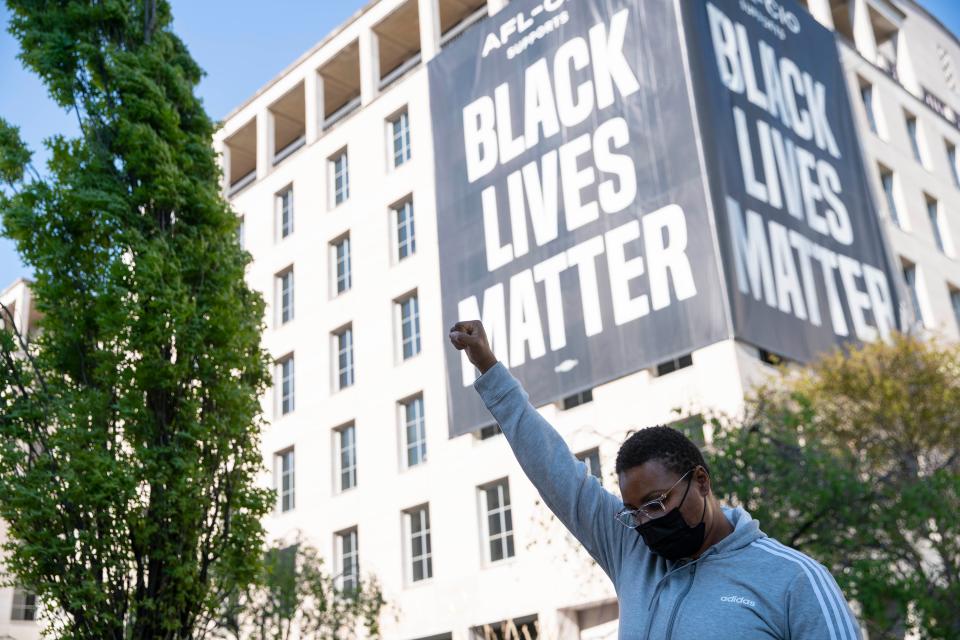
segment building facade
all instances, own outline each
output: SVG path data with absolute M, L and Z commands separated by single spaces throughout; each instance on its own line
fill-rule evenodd
M 272 539 L 293 540 L 302 535 L 316 545 L 345 582 L 374 573 L 381 582 L 390 605 L 382 620 L 385 638 L 470 638 L 535 629 L 544 637 L 607 637 L 616 633 L 616 599 L 612 586 L 545 509 L 496 429 L 448 440 L 443 350 L 450 348 L 441 322 L 436 223 L 433 146 L 426 62 L 462 29 L 501 7 L 479 2 L 389 1 L 371 4 L 226 120 L 214 143 L 224 159 L 225 191 L 242 220 L 241 241 L 254 258 L 247 276 L 268 302 L 265 345 L 276 360 L 275 387 L 262 406 L 272 425 L 262 434 L 265 462 L 279 495 L 275 512 L 265 523 Z M 743 375 L 715 375 L 753 366 L 757 350 L 728 341 L 661 365 L 661 373 L 644 371 L 542 409 L 605 484 L 613 490 L 612 460 L 627 428 L 677 420 L 676 407 L 734 409 L 744 393 Z
M 615 638 L 617 600 L 609 580 L 549 514 L 495 427 L 449 439 L 444 349 L 450 349 L 441 317 L 435 174 L 434 146 L 426 64 L 462 32 L 506 6 L 505 0 L 374 0 L 228 116 L 213 141 L 224 168 L 224 192 L 241 219 L 239 240 L 254 258 L 246 277 L 268 302 L 264 345 L 275 359 L 274 388 L 263 398 L 265 483 L 278 490 L 277 504 L 265 523 L 270 539 L 290 542 L 302 537 L 318 548 L 344 585 L 372 574 L 381 581 L 388 604 L 382 620 L 383 636 L 390 639 Z M 889 251 L 901 269 L 906 298 L 920 331 L 960 339 L 960 124 L 960 42 L 912 0 L 808 0 L 802 4 L 822 24 L 836 32 L 864 154 Z M 738 340 L 725 340 L 539 408 L 609 491 L 618 490 L 612 462 L 627 430 L 671 422 L 701 442 L 709 436 L 698 421 L 680 417 L 709 411 L 736 412 L 751 385 L 770 372 L 776 356 Z M 26 594 L 0 590 L 0 637 L 31 638 L 35 625 L 22 621 Z M 769 9 L 799 10 L 794 2 L 745 1 Z
M 441 321 L 435 198 L 433 143 L 426 63 L 472 22 L 503 9 L 505 4 L 443 0 L 383 0 L 373 2 L 227 117 L 214 142 L 224 161 L 224 190 L 242 219 L 241 241 L 254 258 L 247 277 L 269 302 L 265 345 L 276 359 L 275 390 L 263 403 L 271 424 L 263 438 L 264 459 L 279 494 L 277 509 L 265 522 L 272 539 L 309 538 L 345 580 L 376 574 L 391 605 L 382 627 L 387 638 L 487 638 L 536 628 L 542 638 L 616 638 L 616 597 L 608 580 L 548 513 L 496 429 L 448 439 L 443 349 L 450 349 Z M 809 0 L 805 7 L 823 25 L 835 31 L 888 248 L 902 267 L 904 294 L 921 330 L 957 340 L 960 317 L 960 184 L 957 73 L 960 43 L 915 2 L 879 0 Z M 617 449 L 628 429 L 674 422 L 702 441 L 702 424 L 677 418 L 707 410 L 736 411 L 751 384 L 768 373 L 775 355 L 730 339 L 539 408 L 609 490 L 617 490 L 612 468 Z
M 825 25 L 836 30 L 864 152 L 867 169 L 874 182 L 874 192 L 890 248 L 903 273 L 908 299 L 919 330 L 957 340 L 960 317 L 960 266 L 957 262 L 960 218 L 960 168 L 957 157 L 959 92 L 955 69 L 960 52 L 956 39 L 916 3 L 855 0 L 843 3 L 809 0 L 809 7 L 814 16 Z

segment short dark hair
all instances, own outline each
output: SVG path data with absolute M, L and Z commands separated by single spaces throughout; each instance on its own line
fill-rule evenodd
M 621 446 L 617 455 L 615 467 L 617 475 L 623 472 L 652 460 L 660 461 L 670 472 L 682 475 L 698 465 L 710 472 L 699 448 L 682 432 L 670 427 L 660 425 L 639 430 L 628 437 Z

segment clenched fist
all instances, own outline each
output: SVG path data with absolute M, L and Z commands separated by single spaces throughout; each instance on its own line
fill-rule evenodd
M 481 320 L 463 321 L 457 323 L 450 329 L 449 338 L 454 347 L 459 350 L 465 350 L 469 361 L 483 373 L 496 364 L 497 360 L 490 347 Z

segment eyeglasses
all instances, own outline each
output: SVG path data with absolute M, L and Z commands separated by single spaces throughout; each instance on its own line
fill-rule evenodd
M 694 467 L 684 474 L 678 480 L 673 486 L 658 497 L 645 503 L 636 509 L 631 509 L 625 508 L 621 510 L 615 515 L 615 519 L 624 526 L 630 529 L 635 529 L 643 523 L 641 516 L 649 520 L 658 518 L 666 513 L 666 509 L 665 502 L 669 493 L 693 471 L 698 467 Z

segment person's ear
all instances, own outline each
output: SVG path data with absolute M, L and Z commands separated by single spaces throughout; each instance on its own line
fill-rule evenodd
M 698 466 L 694 472 L 696 482 L 698 489 L 702 496 L 706 496 L 710 494 L 712 489 L 711 487 L 711 483 L 709 474 L 703 466 Z

